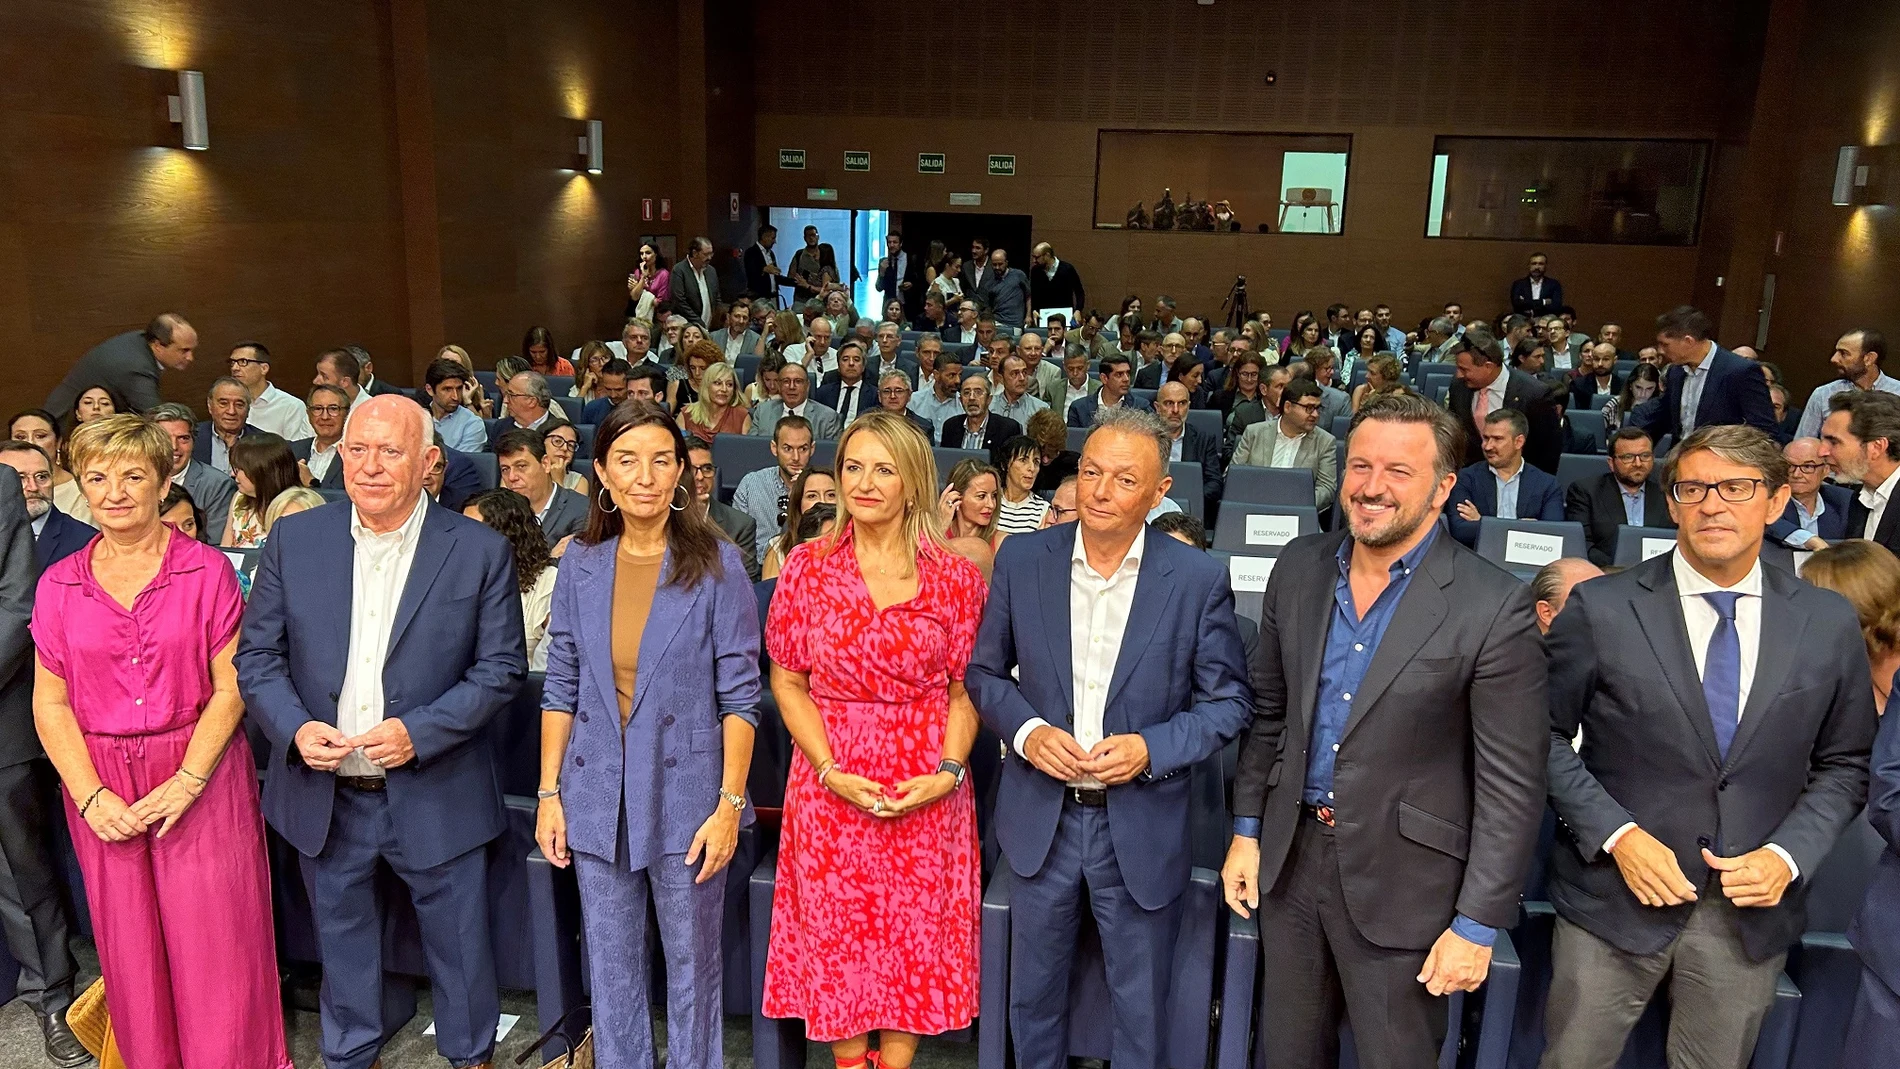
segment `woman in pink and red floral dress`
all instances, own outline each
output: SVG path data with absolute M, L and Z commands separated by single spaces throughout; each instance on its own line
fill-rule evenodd
M 856 419 L 838 446 L 837 479 L 845 517 L 835 532 L 792 551 L 777 582 L 767 626 L 773 690 L 797 749 L 788 785 L 763 1002 L 766 1016 L 803 1018 L 810 1038 L 830 1042 L 840 1069 L 872 1063 L 894 1069 L 910 1066 L 919 1037 L 968 1026 L 978 1007 L 980 863 L 972 789 L 964 774 L 978 718 L 962 683 L 987 591 L 977 568 L 947 548 L 935 523 L 936 476 L 928 441 L 901 415 L 876 411 Z M 872 1031 L 880 1032 L 878 1052 L 866 1052 Z

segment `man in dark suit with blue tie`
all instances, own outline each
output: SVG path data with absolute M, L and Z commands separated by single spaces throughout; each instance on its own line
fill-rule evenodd
M 382 1047 L 382 941 L 387 904 L 378 889 L 378 867 L 384 863 L 411 889 L 429 967 L 439 1052 L 458 1069 L 492 1064 L 499 1005 L 487 907 L 486 846 L 503 831 L 503 806 L 487 724 L 511 701 L 526 673 L 526 654 L 519 589 L 509 542 L 480 523 L 429 503 L 424 475 L 437 459 L 428 412 L 408 398 L 391 396 L 368 399 L 350 416 L 340 456 L 349 499 L 280 521 L 264 548 L 243 622 L 237 662 L 247 712 L 258 717 L 270 744 L 263 796 L 264 817 L 302 856 L 324 971 L 321 1055 L 332 1069 L 370 1069 Z
M 1375 398 L 1362 407 L 1350 437 L 1340 499 L 1346 506 L 1347 530 L 1299 538 L 1285 546 L 1264 595 L 1258 651 L 1252 666 L 1254 710 L 1235 780 L 1233 833 L 1222 874 L 1225 901 L 1241 916 L 1258 911 L 1262 957 L 1270 963 L 1261 990 L 1258 1060 L 1268 1069 L 1320 1069 L 1338 1064 L 1341 1017 L 1351 1024 L 1361 1064 L 1418 1069 L 1435 1066 L 1449 1021 L 1444 996 L 1483 984 L 1498 930 L 1514 926 L 1545 805 L 1546 732 L 1525 704 L 1543 692 L 1546 679 L 1530 589 L 1444 535 L 1435 520 L 1454 484 L 1462 443 L 1454 415 L 1417 394 Z
M 1563 492 L 1554 477 L 1523 461 L 1523 448 L 1528 432 L 1528 421 L 1522 412 L 1506 408 L 1488 413 L 1480 433 L 1484 461 L 1461 469 L 1444 507 L 1451 534 L 1466 547 L 1476 548 L 1481 518 L 1485 516 L 1558 522 L 1564 519 Z
M 1846 600 L 1759 560 L 1766 527 L 1787 505 L 1787 465 L 1776 442 L 1755 428 L 1714 425 L 1698 429 L 1676 447 L 1663 478 L 1679 530 L 1676 549 L 1623 572 L 1576 586 L 1547 636 L 1550 671 L 1549 795 L 1561 823 L 1550 865 L 1550 896 L 1558 914 L 1543 1069 L 1611 1069 L 1648 1001 L 1669 978 L 1671 1064 L 1741 1069 L 1749 1063 L 1789 947 L 1802 934 L 1807 884 L 1865 802 L 1875 714 L 1869 664 L 1856 613 Z
M 1669 364 L 1662 393 L 1632 410 L 1626 423 L 1644 429 L 1658 442 L 1666 435 L 1680 442 L 1693 428 L 1725 424 L 1748 425 L 1784 441 L 1789 437 L 1779 429 L 1766 380 L 1759 365 L 1724 348 L 1712 340 L 1713 324 L 1707 315 L 1693 307 L 1681 306 L 1657 318 L 1657 347 Z
M 1225 570 L 1207 555 L 1147 528 L 1145 517 L 1167 493 L 1165 430 L 1153 413 L 1108 408 L 1084 443 L 1077 486 L 1080 520 L 1008 539 L 1000 550 L 966 682 L 983 719 L 1009 744 L 996 803 L 998 840 L 1013 872 L 1009 1025 L 1021 1069 L 1063 1069 L 1067 1065 L 1071 966 L 1082 912 L 1090 910 L 1100 931 L 1113 1015 L 1093 1026 L 1113 1029 L 1111 1060 L 1117 1069 L 1162 1069 L 1175 941 L 1190 869 L 1190 768 L 1240 733 L 1249 709 L 1233 598 Z

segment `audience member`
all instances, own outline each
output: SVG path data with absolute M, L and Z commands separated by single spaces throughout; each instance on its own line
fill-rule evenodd
M 67 418 L 68 431 L 88 422 L 125 411 L 124 403 L 108 388 L 101 386 L 94 386 L 88 388 L 80 394 Z
M 1627 421 L 1650 432 L 1656 439 L 1666 435 L 1679 442 L 1697 427 L 1728 424 L 1749 425 L 1772 435 L 1777 431 L 1766 379 L 1752 362 L 1725 349 L 1712 340 L 1713 324 L 1707 315 L 1692 307 L 1681 306 L 1657 318 L 1656 348 L 1669 360 L 1662 395 L 1628 414 Z
M 1290 380 L 1281 392 L 1278 416 L 1250 425 L 1238 439 L 1229 465 L 1305 469 L 1314 473 L 1315 507 L 1323 514 L 1332 508 L 1338 483 L 1336 439 L 1329 431 L 1316 425 L 1322 404 L 1320 387 L 1309 378 L 1301 377 Z
M 424 472 L 437 457 L 427 412 L 407 399 L 383 397 L 370 400 L 348 421 L 341 456 L 351 508 L 323 508 L 284 526 L 266 543 L 255 577 L 237 658 L 245 711 L 257 717 L 277 756 L 265 781 L 265 817 L 303 858 L 323 970 L 321 1056 L 331 1065 L 370 1065 L 384 1044 L 384 864 L 408 887 L 421 933 L 433 992 L 437 1050 L 455 1066 L 492 1064 L 499 1012 L 487 898 L 488 845 L 504 831 L 499 771 L 485 728 L 512 700 L 527 670 L 519 586 L 508 540 L 454 511 L 430 506 L 423 491 Z M 347 612 L 337 604 L 339 576 L 350 576 Z
M 756 549 L 764 568 L 768 568 L 770 541 L 780 532 L 792 487 L 811 460 L 814 437 L 811 421 L 801 416 L 788 415 L 775 418 L 772 425 L 770 450 L 776 462 L 774 467 L 748 472 L 737 485 L 731 504 L 755 520 L 757 539 Z M 787 365 L 788 372 L 798 365 Z
M 1864 540 L 1847 540 L 1816 551 L 1803 566 L 1800 577 L 1812 585 L 1843 595 L 1855 609 L 1869 658 L 1875 711 L 1883 716 L 1900 663 L 1900 559 L 1875 544 Z
M 1035 413 L 1048 407 L 1047 402 L 1030 391 L 1032 384 L 1032 372 L 1028 357 L 1019 354 L 1006 357 L 1000 363 L 1000 389 L 990 400 L 990 411 L 1023 427 Z M 1038 356 L 1035 363 L 1043 363 Z M 1026 338 L 1036 337 L 1028 334 Z
M 1535 602 L 1535 612 L 1540 633 L 1547 634 L 1555 618 L 1562 610 L 1572 589 L 1580 582 L 1605 574 L 1597 565 L 1584 558 L 1558 558 L 1538 569 L 1530 583 Z
M 517 429 L 504 434 L 496 441 L 495 452 L 499 465 L 501 486 L 520 495 L 525 499 L 551 550 L 569 537 L 582 531 L 587 523 L 588 499 L 557 484 L 550 466 L 544 436 L 536 431 Z
M 1465 455 L 1467 465 L 1482 459 L 1481 437 L 1477 428 L 1490 412 L 1511 408 L 1525 415 L 1528 424 L 1524 459 L 1547 474 L 1554 474 L 1562 449 L 1561 423 L 1556 408 L 1548 403 L 1549 388 L 1528 373 L 1504 367 L 1498 344 L 1485 332 L 1475 327 L 1464 336 L 1455 359 L 1456 368 L 1446 403 L 1466 435 Z
M 1674 526 L 1665 488 L 1653 478 L 1655 457 L 1653 444 L 1646 432 L 1630 426 L 1619 429 L 1609 440 L 1609 472 L 1576 480 L 1565 492 L 1565 518 L 1584 526 L 1588 560 L 1602 568 L 1614 564 L 1619 528 L 1624 525 L 1666 529 Z
M 361 365 L 357 358 L 346 349 L 332 349 L 319 354 L 316 360 L 313 385 L 338 387 L 348 398 L 350 412 L 373 396 L 360 386 L 359 378 L 363 373 Z M 503 385 L 504 398 L 506 389 L 502 362 L 498 362 L 496 368 L 497 381 Z M 517 358 L 503 358 L 518 365 L 526 363 Z
M 298 461 L 286 442 L 274 434 L 259 432 L 244 438 L 232 447 L 230 456 L 231 472 L 237 491 L 230 504 L 227 523 L 217 544 L 231 548 L 258 548 L 263 544 L 267 531 L 263 514 L 279 493 L 288 488 L 301 485 Z
M 337 453 L 349 409 L 347 395 L 339 386 L 312 386 L 306 406 L 306 412 L 315 437 L 290 442 L 290 448 L 300 462 L 304 481 L 321 489 L 342 489 L 342 467 L 337 462 Z
M 198 425 L 193 450 L 194 459 L 228 475 L 232 473 L 229 451 L 241 438 L 262 432 L 248 423 L 249 393 L 238 380 L 228 377 L 219 377 L 213 381 L 208 392 L 207 407 L 210 418 Z
M 771 536 L 770 547 L 764 555 L 761 573 L 764 578 L 773 578 L 780 574 L 783 564 L 791 549 L 804 540 L 798 536 L 805 513 L 821 505 L 837 506 L 838 502 L 838 483 L 833 469 L 821 467 L 807 467 L 791 482 L 776 538 Z
M 360 372 L 359 382 L 362 390 L 372 397 L 394 394 L 410 398 L 409 391 L 376 378 L 373 371 L 373 362 L 370 352 L 358 345 L 350 345 L 343 347 L 356 359 Z
M 154 317 L 142 331 L 131 331 L 108 338 L 85 353 L 46 399 L 44 409 L 56 413 L 68 411 L 84 391 L 96 385 L 125 400 L 130 411 L 144 412 L 160 403 L 159 378 L 161 371 L 182 372 L 190 366 L 198 343 L 197 333 L 180 314 L 167 311 Z
M 757 552 L 757 527 L 753 518 L 716 498 L 717 471 L 710 444 L 696 439 L 689 439 L 687 457 L 693 479 L 694 498 L 697 505 L 723 534 L 738 546 L 743 566 L 750 582 L 758 582 L 761 575 Z
M 171 483 L 185 488 L 199 511 L 200 525 L 196 536 L 203 542 L 216 545 L 224 534 L 237 488 L 232 477 L 193 460 L 194 418 L 190 409 L 182 404 L 167 401 L 156 406 L 146 414 L 172 441 Z
M 552 393 L 546 377 L 535 371 L 523 371 L 502 384 L 502 399 L 507 414 L 488 423 L 487 431 L 490 447 L 494 447 L 502 436 L 512 431 L 524 429 L 542 431 L 554 422 L 566 422 L 564 413 L 553 401 Z
M 721 302 L 717 274 L 710 269 L 710 262 L 714 250 L 711 241 L 704 237 L 694 237 L 688 243 L 686 255 L 672 270 L 670 282 L 671 308 L 689 323 L 707 331 L 715 308 Z
M 1900 380 L 1886 374 L 1883 368 L 1886 342 L 1883 333 L 1867 328 L 1859 328 L 1841 336 L 1830 359 L 1837 377 L 1813 390 L 1802 412 L 1795 435 L 1807 438 L 1817 437 L 1829 411 L 1829 399 L 1843 390 L 1874 390 L 1900 395 Z
M 1133 375 L 1130 359 L 1119 353 L 1113 353 L 1101 360 L 1098 366 L 1100 388 L 1088 397 L 1077 399 L 1070 404 L 1067 415 L 1068 426 L 1086 428 L 1094 425 L 1101 411 L 1119 407 L 1126 407 L 1152 412 L 1152 404 L 1139 396 L 1130 393 Z
M 1038 530 L 1043 526 L 1048 509 L 1048 501 L 1035 493 L 1035 486 L 1041 473 L 1043 452 L 1042 447 L 1031 433 L 1014 437 L 1005 442 L 999 451 L 1001 484 L 1001 492 L 998 498 L 995 525 L 999 537 Z
M 788 416 L 802 419 L 816 438 L 835 441 L 842 429 L 842 420 L 835 410 L 809 397 L 812 373 L 808 367 L 789 362 L 779 371 L 779 397 L 765 399 L 751 414 L 749 433 L 762 436 L 775 435 L 778 422 Z M 770 529 L 776 529 L 775 522 Z
M 1430 319 L 1420 343 L 1418 361 L 1429 363 L 1442 363 L 1451 362 L 1459 350 L 1458 342 L 1462 335 L 1454 320 L 1447 316 L 1440 316 Z
M 666 368 L 668 383 L 663 406 L 676 414 L 697 400 L 705 371 L 710 366 L 721 361 L 721 355 L 717 347 L 707 339 L 699 327 L 690 325 L 683 330 L 680 346 L 674 353 L 675 365 Z
M 1900 717 L 1882 717 L 1873 747 L 1871 762 L 1872 781 L 1866 818 L 1886 843 L 1858 912 L 1846 933 L 1862 964 L 1854 1007 L 1845 1028 L 1846 1037 L 1840 1064 L 1843 1069 L 1881 1069 L 1900 1045 L 1900 994 L 1900 938 L 1896 936 L 1891 920 L 1900 907 L 1900 825 L 1895 818 L 1900 817 Z
M 50 568 L 40 582 L 31 622 L 37 665 L 33 696 L 33 718 L 68 796 L 67 817 L 98 945 L 114 1042 L 128 1066 L 203 1064 L 289 1067 L 274 945 L 269 873 L 260 821 L 255 758 L 238 725 L 245 711 L 233 659 L 243 605 L 236 573 L 216 550 L 175 534 L 158 517 L 176 447 L 152 421 L 129 413 L 89 423 L 72 436 L 69 457 L 103 529 L 97 545 Z M 71 1063 L 68 1031 L 45 1022 L 42 1030 L 54 1056 Z M 19 553 L 24 516 L 13 512 L 9 553 Z
M 1045 309 L 1068 309 L 1079 310 L 1085 307 L 1085 291 L 1078 272 L 1072 263 L 1059 259 L 1050 242 L 1038 242 L 1032 250 L 1032 258 L 1035 268 L 1030 277 L 1030 310 L 1039 312 Z
M 872 381 L 866 378 L 865 349 L 855 339 L 846 341 L 838 350 L 837 369 L 826 376 L 823 382 L 812 394 L 816 401 L 837 413 L 841 423 L 847 425 L 860 413 L 875 407 L 873 398 L 869 396 L 873 388 Z
M 937 432 L 934 423 L 910 410 L 913 394 L 910 378 L 903 370 L 892 368 L 883 373 L 877 381 L 879 407 L 887 411 L 900 414 L 911 421 L 930 440 L 935 441 Z
M 951 469 L 938 502 L 944 536 L 953 542 L 964 539 L 972 539 L 993 550 L 998 542 L 998 511 L 1002 481 L 1000 471 L 983 461 L 965 458 Z
M 1553 316 L 1544 321 L 1542 343 L 1546 352 L 1547 369 L 1551 372 L 1569 373 L 1579 368 L 1584 345 L 1588 343 L 1587 337 L 1572 334 L 1569 323 L 1561 317 Z
M 528 672 L 546 672 L 548 656 L 548 627 L 557 568 L 534 514 L 522 496 L 507 489 L 499 488 L 478 493 L 463 508 L 464 515 L 495 530 L 507 539 L 512 549 L 515 574 L 519 582 Z
M 608 361 L 617 358 L 604 342 L 590 340 L 583 343 L 574 353 L 577 375 L 568 391 L 568 396 L 581 400 L 584 404 L 594 401 L 599 393 L 599 373 Z
M 979 859 L 973 795 L 964 775 L 978 720 L 961 680 L 984 597 L 981 574 L 948 550 L 931 520 L 935 471 L 927 441 L 890 413 L 872 412 L 856 421 L 839 444 L 840 471 L 847 489 L 843 515 L 829 534 L 792 552 L 772 601 L 766 633 L 775 697 L 797 749 L 787 790 L 785 845 L 781 848 L 763 1007 L 768 1016 L 803 1018 L 809 1037 L 829 1044 L 840 1069 L 865 1065 L 869 1032 L 880 1032 L 878 1065 L 912 1065 L 918 1035 L 965 1027 L 977 1011 Z M 840 878 L 868 857 L 905 858 L 872 883 Z M 900 603 L 909 611 L 887 614 L 875 610 Z M 839 945 L 856 948 L 847 958 L 834 953 Z
M 1007 417 L 991 414 L 991 384 L 988 378 L 975 372 L 968 372 L 964 377 L 960 391 L 964 414 L 964 419 L 946 421 L 937 444 L 943 447 L 984 451 L 993 457 L 1003 441 L 1022 433 L 1022 425 Z
M 999 246 L 989 253 L 989 269 L 974 292 L 977 296 L 994 314 L 997 322 L 1014 330 L 1033 324 L 1031 314 L 1034 310 L 1032 304 L 1031 283 L 1023 271 L 1009 266 L 1007 252 Z
M 755 243 L 746 249 L 743 260 L 748 292 L 755 297 L 768 301 L 773 307 L 779 303 L 779 291 L 783 274 L 779 266 L 774 248 L 777 240 L 777 228 L 768 222 L 758 226 Z
M 1614 345 L 1601 342 L 1584 347 L 1577 375 L 1569 381 L 1568 408 L 1581 410 L 1601 408 L 1595 401 L 1598 396 L 1616 397 L 1624 388 L 1626 378 L 1615 373 L 1616 351 Z
M 547 455 L 547 464 L 550 475 L 557 484 L 584 497 L 590 496 L 592 489 L 586 477 L 572 468 L 579 450 L 579 431 L 573 424 L 567 423 L 552 424 L 543 435 L 543 442 Z
M 754 381 L 745 388 L 743 395 L 748 409 L 755 409 L 766 400 L 778 396 L 778 376 L 785 363 L 784 358 L 775 352 L 768 351 L 761 357 L 754 374 Z
M 897 323 L 887 321 L 877 324 L 875 339 L 875 349 L 867 352 L 866 363 L 866 378 L 873 382 L 878 382 L 886 371 L 901 371 L 915 385 L 917 381 L 917 366 L 915 361 L 902 354 L 902 329 Z
M 1258 1005 L 1268 1067 L 1336 1064 L 1343 1016 L 1366 1065 L 1434 1063 L 1448 1024 L 1443 996 L 1484 983 L 1497 930 L 1514 926 L 1545 803 L 1546 736 L 1542 722 L 1523 715 L 1523 701 L 1545 689 L 1545 671 L 1528 588 L 1441 535 L 1435 519 L 1452 490 L 1460 457 L 1458 422 L 1441 407 L 1418 396 L 1380 397 L 1361 412 L 1349 440 L 1344 483 L 1347 530 L 1299 538 L 1283 548 L 1267 590 L 1255 663 L 1252 725 L 1243 744 L 1234 791 L 1234 834 L 1222 875 L 1227 904 L 1242 917 L 1257 909 L 1266 971 Z M 1295 606 L 1331 605 L 1326 624 L 1312 628 Z M 1377 910 L 1350 909 L 1353 902 L 1379 902 Z
M 53 498 L 53 468 L 45 451 L 29 442 L 9 439 L 0 443 L 0 464 L 13 469 L 20 482 L 38 564 L 42 570 L 86 546 L 97 532 L 92 526 L 67 516 L 56 507 Z M 0 820 L 0 857 L 9 855 L 5 840 L 6 825 Z M 0 707 L 4 706 L 3 688 L 0 688 Z M 0 567 L 0 582 L 4 581 L 4 569 Z M 5 764 L 0 762 L 0 776 L 4 773 Z
M 1900 510 L 1887 508 L 1900 482 L 1900 397 L 1880 391 L 1842 391 L 1829 399 L 1829 414 L 1822 428 L 1820 455 L 1839 482 L 1860 485 L 1850 504 L 1844 538 L 1866 538 L 1900 554 Z
M 1795 549 L 1818 550 L 1845 539 L 1853 492 L 1844 487 L 1824 481 L 1830 467 L 1821 458 L 1821 442 L 1815 438 L 1796 437 L 1782 449 L 1788 465 L 1788 485 L 1791 492 L 1787 508 L 1768 528 L 1768 537 Z
M 1047 359 L 1055 353 L 1040 335 L 1030 330 L 1024 332 L 1017 342 L 1017 353 L 1023 360 L 1029 376 L 1027 392 L 1039 398 L 1051 388 L 1059 386 L 1063 379 L 1063 370 L 1058 359 Z
M 980 714 L 1020 760 L 1005 760 L 995 809 L 998 840 L 1015 877 L 1010 887 L 1011 914 L 1041 920 L 1012 927 L 1009 1026 L 1020 1065 L 1062 1066 L 1068 1056 L 1071 967 L 1082 914 L 1092 913 L 1106 957 L 1115 1065 L 1162 1065 L 1176 936 L 1190 870 L 1188 797 L 1170 779 L 1217 751 L 1243 729 L 1247 713 L 1245 670 L 1226 570 L 1210 558 L 1167 537 L 1148 537 L 1148 513 L 1165 499 L 1167 441 L 1154 414 L 1109 408 L 1101 413 L 1084 446 L 1077 496 L 1088 505 L 1079 522 L 1005 540 L 967 679 Z M 1073 665 L 1052 665 L 1046 633 L 1071 634 Z M 1067 606 L 1075 619 L 1050 618 L 1050 606 Z M 1165 584 L 1141 581 L 1150 572 L 1168 577 Z
M 1351 411 L 1356 413 L 1364 403 L 1374 397 L 1395 392 L 1405 392 L 1408 388 L 1404 382 L 1402 369 L 1398 359 L 1392 352 L 1379 352 L 1366 359 L 1367 373 L 1365 381 L 1353 390 L 1351 396 Z
M 736 373 L 731 365 L 717 360 L 708 366 L 702 376 L 697 399 L 681 408 L 679 419 L 680 426 L 691 438 L 710 443 L 717 434 L 745 435 L 749 432 L 750 415 L 744 403 Z
M 720 351 L 723 360 L 729 364 L 736 364 L 739 357 L 755 353 L 760 341 L 759 335 L 751 329 L 751 305 L 747 300 L 736 300 L 727 308 L 725 325 L 709 335 L 709 341 Z
M 1332 349 L 1321 346 L 1309 350 L 1303 359 L 1307 369 L 1306 374 L 1322 387 L 1322 406 L 1319 416 L 1319 425 L 1330 430 L 1340 417 L 1350 416 L 1352 412 L 1350 396 L 1336 386 L 1337 378 L 1336 373 L 1337 363 Z M 1296 376 L 1300 373 L 1294 370 L 1290 373 Z
M 449 447 L 465 452 L 481 451 L 489 444 L 486 428 L 478 415 L 463 405 L 469 373 L 459 362 L 451 359 L 436 359 L 425 371 L 425 383 L 435 430 Z
M 930 421 L 933 427 L 929 441 L 938 442 L 949 420 L 962 416 L 963 408 L 960 389 L 963 371 L 962 361 L 955 351 L 945 351 L 937 344 L 932 347 L 939 355 L 934 356 L 934 373 L 929 385 L 914 396 L 909 403 L 909 409 L 913 414 Z M 934 341 L 927 336 L 918 343 L 920 357 L 925 351 L 925 345 Z
M 1065 352 L 1063 359 L 1063 373 L 1054 386 L 1044 390 L 1041 397 L 1046 406 L 1056 412 L 1059 418 L 1064 418 L 1071 404 L 1080 399 L 1094 396 L 1101 386 L 1100 380 L 1090 370 L 1090 359 L 1085 350 L 1079 348 Z
M 1506 408 L 1486 414 L 1481 433 L 1482 462 L 1462 468 L 1446 501 L 1445 516 L 1453 537 L 1468 547 L 1476 549 L 1481 519 L 1487 517 L 1561 522 L 1565 517 L 1564 495 L 1555 477 L 1525 463 L 1522 453 L 1529 425 L 1522 412 Z
M 264 511 L 263 526 L 266 538 L 281 518 L 322 507 L 327 500 L 316 491 L 301 485 L 293 485 L 279 492 Z
M 1077 471 L 1080 457 L 1077 451 L 1069 449 L 1067 443 L 1068 429 L 1062 418 L 1052 408 L 1032 416 L 1024 434 L 1039 443 L 1040 463 L 1033 490 L 1040 496 L 1049 497 L 1065 478 L 1073 478 Z
M 55 506 L 68 516 L 86 523 L 91 524 L 90 507 L 77 481 L 65 465 L 63 439 L 56 417 L 43 409 L 28 409 L 14 415 L 7 424 L 8 440 L 26 441 L 39 447 L 53 462 L 52 500 Z M 187 408 L 187 456 L 191 439 L 190 430 L 192 423 Z
M 804 245 L 793 257 L 790 263 L 790 276 L 794 291 L 793 300 L 795 305 L 801 305 L 814 299 L 831 286 L 838 284 L 840 278 L 834 250 L 829 243 L 820 243 L 818 227 L 807 225 L 802 232 Z
M 1576 589 L 1550 631 L 1550 800 L 1567 832 L 1554 848 L 1549 871 L 1551 899 L 1557 910 L 1544 1069 L 1602 1065 L 1613 1059 L 1665 975 L 1669 980 L 1671 1058 L 1685 1064 L 1743 1068 L 1752 1056 L 1790 945 L 1803 931 L 1804 887 L 1787 896 L 1791 882 L 1815 874 L 1865 802 L 1875 718 L 1867 652 L 1850 605 L 1758 560 L 1766 525 L 1786 507 L 1786 462 L 1773 438 L 1754 428 L 1714 423 L 1689 434 L 1670 455 L 1664 476 L 1680 531 L 1675 551 Z
M 1187 421 L 1190 404 L 1190 389 L 1184 377 L 1175 379 L 1160 387 L 1155 400 L 1155 412 L 1162 422 L 1169 445 L 1168 463 L 1197 463 L 1201 470 L 1202 487 L 1207 514 L 1212 514 L 1220 499 L 1224 482 L 1224 471 L 1221 443 Z M 1197 363 L 1194 369 L 1197 375 L 1200 369 Z
M 1652 364 L 1638 363 L 1624 380 L 1623 388 L 1611 404 L 1605 407 L 1606 421 L 1613 427 L 1621 425 L 1625 416 L 1634 411 L 1636 407 L 1660 395 L 1662 388 L 1662 374 L 1658 367 Z
M 248 423 L 257 429 L 276 434 L 287 441 L 310 437 L 312 432 L 301 401 L 269 382 L 270 356 L 268 349 L 260 342 L 248 341 L 240 343 L 231 350 L 227 363 L 230 375 L 242 385 L 248 394 Z

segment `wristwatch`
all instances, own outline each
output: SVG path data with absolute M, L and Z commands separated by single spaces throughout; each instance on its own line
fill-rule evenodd
M 719 791 L 719 796 L 722 801 L 736 810 L 743 812 L 746 806 L 745 798 L 741 795 L 726 792 L 722 787 Z
M 938 773 L 949 773 L 953 775 L 955 781 L 954 786 L 959 787 L 963 784 L 967 773 L 966 767 L 962 763 L 946 758 L 941 760 L 937 769 Z

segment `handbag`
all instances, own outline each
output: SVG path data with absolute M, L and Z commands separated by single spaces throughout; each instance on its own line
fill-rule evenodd
M 126 1069 L 113 1032 L 106 1002 L 104 980 L 102 976 L 77 997 L 67 1011 L 67 1022 L 82 1046 L 98 1060 L 100 1069 Z
M 530 1056 L 548 1046 L 552 1041 L 559 1040 L 565 1049 L 562 1054 L 545 1062 L 543 1069 L 596 1069 L 591 1024 L 591 1006 L 584 1005 L 572 1008 L 513 1061 L 516 1066 L 523 1066 Z M 587 1022 L 576 1037 L 573 1029 L 578 1020 Z M 107 1069 L 102 1060 L 101 1069 Z

